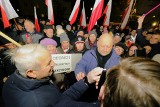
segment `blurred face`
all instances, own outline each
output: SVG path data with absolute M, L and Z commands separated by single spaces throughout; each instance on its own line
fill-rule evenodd
M 136 35 L 136 30 L 132 30 L 131 35 L 134 36 Z
M 57 54 L 57 50 L 56 46 L 52 45 L 47 45 L 47 48 L 50 54 Z
M 109 38 L 107 39 L 100 39 L 97 43 L 97 48 L 99 53 L 103 56 L 104 56 L 108 55 L 111 51 L 113 47 L 113 39 Z
M 129 56 L 130 56 L 134 55 L 135 51 L 135 50 L 139 49 L 135 46 L 131 46 L 129 50 Z
M 39 22 L 43 25 L 45 25 L 46 22 L 45 21 L 41 21 Z
M 34 30 L 35 27 L 33 23 L 27 20 L 25 20 L 24 25 L 25 28 L 27 32 L 31 33 L 35 31 Z
M 119 36 L 114 36 L 114 44 L 119 43 L 121 41 L 121 37 Z
M 77 49 L 77 51 L 82 51 L 84 48 L 84 42 L 79 42 L 75 44 L 75 45 Z
M 71 27 L 67 27 L 67 30 L 70 31 L 71 31 Z
M 44 31 L 47 36 L 47 37 L 52 38 L 53 36 L 53 29 L 45 29 Z
M 47 54 L 44 54 L 44 56 L 40 58 L 39 59 L 39 64 L 41 69 L 36 71 L 36 79 L 41 79 L 52 75 L 53 71 L 52 73 L 53 66 L 54 68 L 54 63 L 52 59 L 51 60 L 51 55 L 49 53 L 45 53 Z
M 62 48 L 64 49 L 68 49 L 70 44 L 69 41 L 63 41 L 61 44 Z
M 96 36 L 93 34 L 92 33 L 89 37 L 89 39 L 91 43 L 95 43 L 96 41 Z
M 79 31 L 77 34 L 77 37 L 79 35 L 80 36 L 84 36 L 84 32 L 83 31 Z
M 150 40 L 152 36 L 152 34 L 147 34 L 146 36 L 146 40 Z
M 122 55 L 124 53 L 124 49 L 123 48 L 119 46 L 115 46 L 114 48 L 115 52 L 119 55 Z
M 155 34 L 153 35 L 152 36 L 150 40 L 149 39 L 150 44 L 158 44 L 160 39 L 160 35 L 156 34 Z

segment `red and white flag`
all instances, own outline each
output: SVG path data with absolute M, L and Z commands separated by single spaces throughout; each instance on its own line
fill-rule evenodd
M 2 20 L 4 25 L 4 28 L 6 28 L 10 26 L 10 24 L 9 20 L 14 18 L 19 17 L 18 15 L 12 6 L 9 0 L 0 0 L 0 7 L 2 16 Z
M 105 26 L 109 26 L 110 18 L 111 11 L 112 5 L 112 0 L 109 0 L 107 6 L 106 5 L 105 9 L 103 13 L 105 14 L 105 16 L 103 24 Z
M 129 18 L 132 7 L 133 3 L 134 0 L 130 0 L 130 4 L 129 5 L 125 10 L 124 16 L 122 17 L 122 21 L 123 21 L 121 25 L 121 29 L 123 30 L 126 26 Z
M 50 24 L 53 25 L 54 23 L 54 15 L 53 11 L 52 0 L 46 0 L 45 3 L 48 7 L 48 19 L 50 20 Z
M 85 13 L 84 0 L 83 2 L 83 6 L 81 15 L 80 20 L 80 26 L 83 26 L 84 29 L 86 26 L 86 17 Z
M 82 0 L 77 0 L 75 4 L 71 14 L 69 18 L 70 24 L 71 25 L 75 22 L 79 11 L 80 5 L 80 1 Z
M 36 7 L 34 7 L 34 11 L 35 23 L 35 27 L 37 32 L 40 32 L 40 27 L 38 21 L 36 9 Z
M 92 28 L 93 28 L 97 21 L 102 15 L 102 11 L 104 2 L 104 0 L 96 0 L 94 6 L 90 19 L 88 27 L 88 32 L 90 32 Z

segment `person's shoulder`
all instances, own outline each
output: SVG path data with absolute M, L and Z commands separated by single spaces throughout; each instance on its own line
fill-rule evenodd
M 113 50 L 112 53 L 112 57 L 115 58 L 121 59 L 121 57 L 120 56 L 116 54 L 115 50 Z

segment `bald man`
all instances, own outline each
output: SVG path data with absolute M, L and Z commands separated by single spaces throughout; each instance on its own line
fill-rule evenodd
M 82 58 L 77 64 L 74 72 L 75 72 L 76 79 L 79 81 L 79 80 L 84 78 L 91 70 L 97 67 L 99 67 L 107 70 L 112 67 L 119 64 L 120 58 L 121 57 L 117 55 L 113 48 L 113 38 L 112 34 L 106 33 L 104 34 L 102 34 L 97 42 L 97 48 L 94 50 L 90 50 L 85 53 Z M 91 95 L 86 95 L 90 97 L 84 101 L 92 101 L 97 99 L 98 97 L 98 92 L 96 96 L 96 93 L 91 93 Z M 86 98 L 86 97 L 82 99 L 82 100 Z M 89 91 L 87 92 L 92 92 L 90 91 Z

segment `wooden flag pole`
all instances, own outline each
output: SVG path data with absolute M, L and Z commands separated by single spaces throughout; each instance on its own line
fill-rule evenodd
M 14 19 L 15 25 L 19 31 L 19 29 L 18 25 L 15 19 L 14 17 L 13 21 Z
M 19 47 L 21 47 L 21 45 L 8 36 L 0 31 L 0 34 L 1 36 L 9 41 Z

